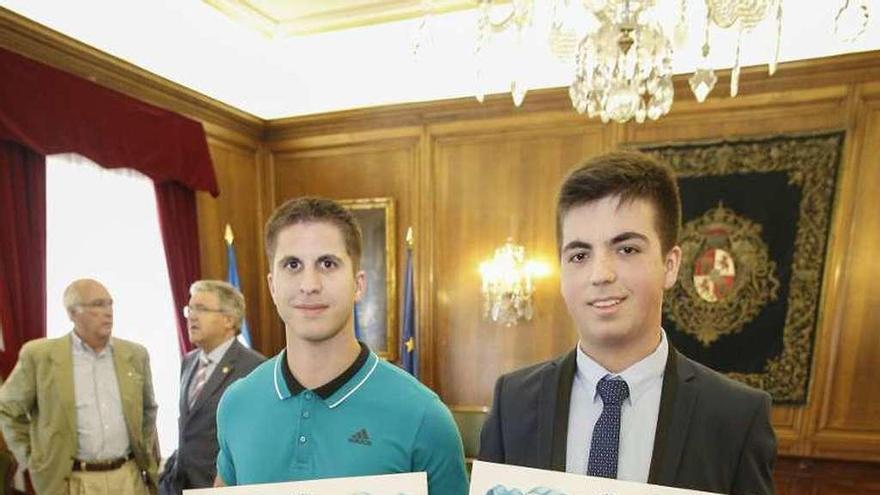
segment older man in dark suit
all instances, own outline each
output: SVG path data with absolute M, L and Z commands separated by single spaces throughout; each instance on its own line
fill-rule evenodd
M 675 284 L 682 255 L 677 240 L 682 209 L 673 172 L 645 154 L 621 152 L 593 158 L 571 173 L 562 185 L 557 206 L 557 231 L 559 248 L 561 291 L 580 338 L 576 348 L 562 357 L 502 376 L 496 384 L 493 407 L 481 434 L 481 460 L 737 495 L 768 495 L 773 493 L 772 469 L 776 454 L 775 436 L 770 424 L 770 396 L 733 381 L 681 355 L 670 345 L 661 326 L 663 292 Z
M 178 450 L 168 459 L 160 481 L 160 494 L 165 495 L 180 494 L 183 489 L 212 487 L 216 472 L 215 462 L 218 450 L 216 431 L 216 411 L 219 400 L 226 388 L 237 379 L 247 375 L 264 360 L 263 356 L 243 346 L 235 337 L 240 333 L 245 311 L 244 298 L 238 289 L 223 281 L 204 280 L 195 282 L 191 287 L 189 304 L 184 308 L 190 340 L 199 348 L 184 356 L 181 371 L 181 383 Z

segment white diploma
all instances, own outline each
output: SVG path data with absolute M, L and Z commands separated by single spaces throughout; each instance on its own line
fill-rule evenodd
M 710 495 L 709 492 L 682 489 L 641 483 L 615 480 L 561 472 L 475 461 L 473 465 L 469 495 Z
M 182 491 L 184 495 L 428 495 L 426 472 L 411 473 L 340 478 L 238 486 L 187 490 Z

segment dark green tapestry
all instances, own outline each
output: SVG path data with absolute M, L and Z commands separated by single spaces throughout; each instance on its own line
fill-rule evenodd
M 672 166 L 677 173 L 682 197 L 681 267 L 677 284 L 665 296 L 663 324 L 674 346 L 688 356 L 745 383 L 770 392 L 776 403 L 802 404 L 806 402 L 825 255 L 837 175 L 844 137 L 843 131 L 680 144 L 638 146 Z

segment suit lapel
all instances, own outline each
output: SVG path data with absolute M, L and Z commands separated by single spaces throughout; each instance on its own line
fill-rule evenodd
M 698 393 L 693 370 L 689 362 L 670 345 L 662 387 L 660 406 L 648 482 L 654 484 L 669 485 L 673 483 L 681 458 L 693 409 Z
M 70 431 L 77 432 L 76 404 L 75 399 L 73 359 L 72 358 L 72 335 L 68 334 L 67 336 L 56 339 L 54 347 L 51 353 L 51 357 L 53 364 L 53 379 L 57 385 L 57 390 L 59 394 L 59 399 L 65 410 L 65 415 L 69 425 Z
M 241 344 L 235 339 L 229 348 L 217 364 L 209 379 L 202 389 L 195 401 L 192 408 L 189 412 L 191 414 L 198 410 L 205 401 L 214 394 L 217 390 L 228 378 L 231 375 L 241 348 Z
M 142 426 L 142 390 L 144 378 L 134 365 L 134 356 L 128 346 L 116 339 L 112 339 L 112 349 L 114 364 L 120 395 L 124 417 L 129 430 L 130 439 L 136 439 L 141 437 Z
M 552 427 L 552 445 L 550 455 L 544 459 L 550 458 L 549 469 L 562 472 L 566 471 L 567 440 L 571 393 L 576 367 L 576 351 L 572 350 L 557 364 L 558 373 L 546 373 L 543 393 L 548 396 L 548 405 L 540 409 L 547 413 L 549 423 Z
M 198 358 L 200 351 L 197 351 L 190 354 L 184 358 L 181 384 L 180 389 L 179 407 L 181 416 L 186 416 L 189 412 L 189 388 L 199 360 Z

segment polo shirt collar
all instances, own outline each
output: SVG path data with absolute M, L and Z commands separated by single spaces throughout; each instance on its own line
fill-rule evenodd
M 363 375 L 372 374 L 372 369 L 366 370 L 364 368 L 374 368 L 379 358 L 374 355 L 364 343 L 360 342 L 360 352 L 352 365 L 331 381 L 313 390 L 314 393 L 326 401 L 334 396 L 350 394 L 366 379 Z M 282 400 L 295 396 L 307 390 L 293 375 L 286 363 L 286 348 L 279 355 L 276 359 L 274 377 L 275 386 L 278 397 Z M 341 401 L 337 396 L 330 407 L 335 407 L 336 403 Z M 370 366 L 364 366 L 370 361 Z

